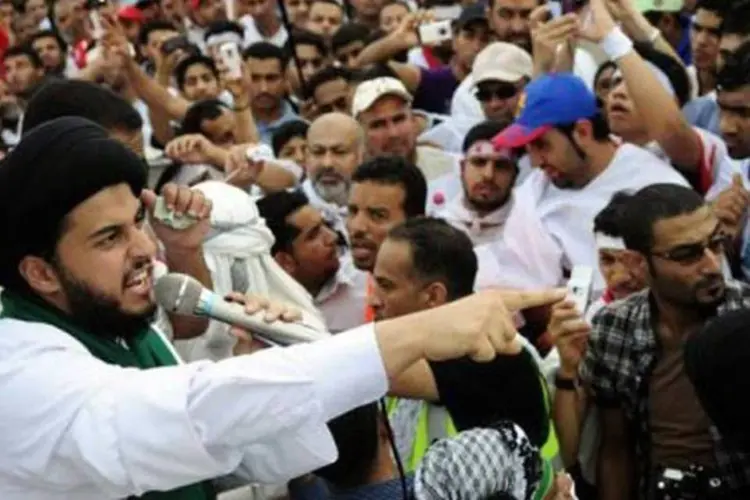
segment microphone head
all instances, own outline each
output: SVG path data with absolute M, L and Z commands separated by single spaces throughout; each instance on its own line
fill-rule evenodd
M 178 273 L 170 273 L 157 280 L 155 287 L 155 295 L 157 303 L 168 312 L 183 315 L 194 315 L 199 302 L 203 287 L 201 283 L 195 279 L 187 275 Z

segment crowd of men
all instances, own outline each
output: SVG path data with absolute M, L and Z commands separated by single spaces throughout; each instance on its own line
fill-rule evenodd
M 217 492 L 235 499 L 505 498 L 587 499 L 750 498 L 750 442 L 742 395 L 728 389 L 745 374 L 721 336 L 743 346 L 750 295 L 750 1 L 735 0 L 592 0 L 581 2 L 530 0 L 344 0 L 140 0 L 136 1 L 1 0 L 0 153 L 0 284 L 5 318 L 51 323 L 107 364 L 146 369 L 183 362 L 260 374 L 275 369 L 272 362 L 248 368 L 269 346 L 225 323 L 158 312 L 148 322 L 164 342 L 169 362 L 142 360 L 143 344 L 130 333 L 144 326 L 122 312 L 128 293 L 149 295 L 154 280 L 168 272 L 186 273 L 214 291 L 274 317 L 301 321 L 325 336 L 405 317 L 447 319 L 456 310 L 455 322 L 478 323 L 466 301 L 477 291 L 500 289 L 519 334 L 489 362 L 474 351 L 432 347 L 396 371 L 384 357 L 389 396 L 377 404 L 372 362 L 342 339 L 330 346 L 364 365 L 345 391 L 362 393 L 321 409 L 301 389 L 293 403 L 262 399 L 276 436 L 252 444 L 207 405 L 233 405 L 235 393 L 194 394 L 185 404 L 225 433 L 203 431 L 207 458 L 149 473 L 145 453 L 114 464 L 69 437 L 55 438 L 46 427 L 72 428 L 72 422 L 22 402 L 0 403 L 0 462 L 0 497 L 26 491 L 26 482 L 42 484 L 40 498 L 118 498 L 181 487 L 163 498 L 209 499 Z M 0 341 L 0 395 L 35 393 L 17 379 L 27 340 Z M 583 269 L 585 303 L 512 294 L 564 286 Z M 329 430 L 339 456 L 311 437 L 277 437 L 309 415 Z M 181 230 L 153 219 L 158 201 L 191 223 Z M 121 408 L 114 402 L 95 410 L 136 420 L 145 407 Z M 106 428 L 94 437 L 103 446 L 128 448 Z M 107 375 L 80 364 L 76 377 L 105 379 Z M 197 439 L 176 423 L 170 440 Z M 158 399 L 162 387 L 156 379 L 143 390 Z M 86 411 L 66 397 L 71 417 Z M 21 422 L 36 421 L 34 432 L 19 432 Z M 158 445 L 144 441 L 131 444 L 142 451 Z M 6 339 L 21 331 L 6 322 Z M 186 383 L 164 376 L 163 385 Z M 249 403 L 232 411 L 254 412 Z M 110 224 L 92 232 L 100 218 Z M 253 466 L 258 455 L 270 464 Z

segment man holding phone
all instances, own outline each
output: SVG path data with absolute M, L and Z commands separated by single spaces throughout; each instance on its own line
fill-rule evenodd
M 365 48 L 357 58 L 356 65 L 361 67 L 391 59 L 394 55 L 422 44 L 433 45 L 451 39 L 453 55 L 447 66 L 427 70 L 414 65 L 394 62 L 388 64 L 414 97 L 414 107 L 428 112 L 448 114 L 452 97 L 460 82 L 470 73 L 475 56 L 489 43 L 490 32 L 484 10 L 478 3 L 464 8 L 456 21 L 451 24 L 444 22 L 430 22 L 427 14 L 413 13 L 406 16 L 396 30 L 387 36 Z

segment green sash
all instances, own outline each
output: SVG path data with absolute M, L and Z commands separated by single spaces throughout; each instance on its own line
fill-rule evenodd
M 176 365 L 177 361 L 172 352 L 159 335 L 148 327 L 131 339 L 126 347 L 114 340 L 94 335 L 82 330 L 62 313 L 38 300 L 4 290 L 1 295 L 3 310 L 1 316 L 24 321 L 46 323 L 64 331 L 83 344 L 93 356 L 108 364 L 145 369 L 164 366 Z M 155 492 L 147 493 L 140 497 L 131 497 L 146 500 L 210 500 L 216 497 L 210 481 L 165 492 Z

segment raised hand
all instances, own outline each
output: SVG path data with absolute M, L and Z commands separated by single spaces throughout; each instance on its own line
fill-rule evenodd
M 194 219 L 196 223 L 185 229 L 175 229 L 161 222 L 153 216 L 157 200 L 157 194 L 150 190 L 143 190 L 141 199 L 149 215 L 150 224 L 156 236 L 164 245 L 167 255 L 171 252 L 182 253 L 195 251 L 200 249 L 210 228 L 209 220 L 211 211 L 211 202 L 200 191 L 183 186 L 178 186 L 174 184 L 166 184 L 160 193 L 164 198 L 167 208 L 174 211 L 175 215 L 182 216 L 188 216 Z
M 720 193 L 711 206 L 722 224 L 723 228 L 727 234 L 734 238 L 738 236 L 745 221 L 748 205 L 750 205 L 750 194 L 744 185 L 741 174 L 735 173 L 733 176 L 731 185 Z
M 578 16 L 572 13 L 552 19 L 548 6 L 539 6 L 531 13 L 530 20 L 534 60 L 536 66 L 541 72 L 553 70 L 559 49 L 576 40 L 579 30 L 579 23 Z
M 606 37 L 616 26 L 615 22 L 608 8 L 605 0 L 590 0 L 589 6 L 579 14 L 579 28 L 581 37 L 593 42 L 598 43 Z
M 291 322 L 299 321 L 302 317 L 301 311 L 293 307 L 282 303 L 270 301 L 266 298 L 252 295 L 233 292 L 224 298 L 229 301 L 244 305 L 245 311 L 248 315 L 253 315 L 260 311 L 265 311 L 264 319 L 268 322 L 278 321 Z M 266 347 L 264 343 L 255 339 L 250 331 L 244 329 L 239 327 L 234 326 L 228 331 L 238 340 L 233 350 L 234 355 L 238 355 L 251 354 Z
M 169 142 L 165 148 L 165 154 L 171 158 L 186 163 L 207 163 L 216 166 L 221 166 L 215 164 L 218 155 L 217 152 L 218 147 L 201 134 L 190 134 L 178 137 Z
M 522 350 L 512 312 L 557 302 L 565 297 L 565 289 L 552 289 L 539 291 L 522 291 L 486 290 L 430 311 L 425 316 L 430 331 L 425 347 L 424 355 L 428 360 L 438 361 L 467 356 L 476 361 L 483 362 L 491 361 L 498 354 L 516 354 Z
M 249 189 L 256 182 L 258 177 L 265 167 L 265 161 L 252 161 L 247 158 L 248 144 L 235 146 L 230 149 L 224 168 L 226 175 L 225 182 L 234 186 L 244 189 Z
M 561 361 L 560 374 L 568 378 L 575 378 L 580 364 L 584 356 L 591 327 L 583 318 L 581 312 L 577 311 L 575 303 L 571 301 L 559 302 L 553 306 L 547 330 L 559 352 Z

